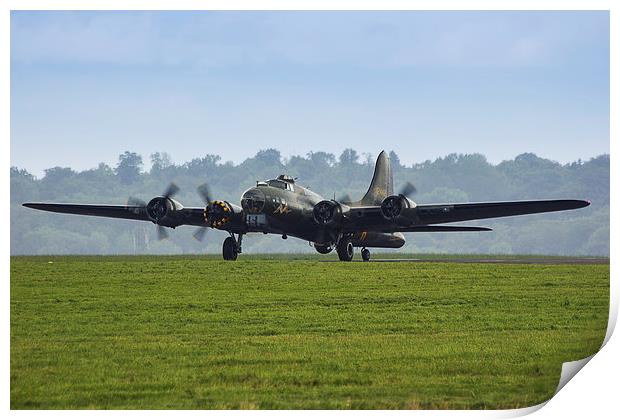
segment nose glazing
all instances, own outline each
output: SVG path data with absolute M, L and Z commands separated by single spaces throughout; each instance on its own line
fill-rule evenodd
M 260 213 L 264 209 L 265 203 L 265 195 L 261 190 L 256 188 L 252 188 L 244 193 L 241 200 L 241 205 L 244 210 L 248 213 Z

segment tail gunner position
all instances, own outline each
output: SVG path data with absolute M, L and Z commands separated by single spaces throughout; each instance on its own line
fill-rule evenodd
M 409 182 L 398 194 L 394 194 L 392 170 L 388 155 L 383 150 L 378 157 L 369 189 L 359 201 L 327 199 L 297 184 L 292 177 L 285 175 L 257 184 L 242 194 L 240 206 L 226 201 L 212 199 L 205 184 L 197 189 L 205 203 L 205 207 L 185 207 L 173 198 L 178 190 L 175 184 L 170 185 L 163 195 L 152 199 L 147 203 L 137 199 L 130 199 L 127 205 L 104 205 L 37 203 L 23 203 L 25 207 L 54 212 L 149 221 L 157 225 L 159 239 L 167 237 L 167 228 L 188 225 L 199 226 L 193 237 L 201 241 L 208 228 L 223 230 L 229 233 L 223 244 L 223 259 L 234 261 L 242 250 L 243 235 L 253 232 L 280 234 L 284 240 L 290 235 L 311 242 L 319 253 L 326 254 L 335 249 L 341 261 L 352 261 L 355 247 L 361 247 L 362 260 L 367 261 L 371 258 L 369 248 L 400 248 L 406 243 L 402 232 L 455 232 L 490 231 L 490 228 L 447 225 L 445 223 L 575 209 L 588 206 L 590 202 L 579 200 L 554 200 L 418 205 L 408 197 L 416 190 Z

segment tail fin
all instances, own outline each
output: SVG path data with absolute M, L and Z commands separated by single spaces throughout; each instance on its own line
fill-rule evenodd
M 389 156 L 384 150 L 378 156 L 375 166 L 374 174 L 368 191 L 360 201 L 359 204 L 363 206 L 369 206 L 380 205 L 384 198 L 393 194 L 393 179 L 392 168 Z

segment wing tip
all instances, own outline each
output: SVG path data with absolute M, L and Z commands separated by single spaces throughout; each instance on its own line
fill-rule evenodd
M 55 211 L 54 205 L 49 203 L 48 203 L 26 202 L 28 203 L 22 203 L 22 206 L 25 207 L 38 210 L 47 211 Z
M 572 204 L 571 208 L 574 209 L 582 208 L 587 207 L 591 205 L 591 201 L 589 200 L 567 200 Z

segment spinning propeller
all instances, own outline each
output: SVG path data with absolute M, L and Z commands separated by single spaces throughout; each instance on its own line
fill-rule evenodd
M 154 198 L 147 203 L 143 200 L 135 197 L 129 197 L 127 201 L 127 206 L 136 214 L 145 213 L 151 221 L 157 224 L 157 237 L 159 241 L 168 238 L 168 233 L 166 228 L 165 219 L 171 215 L 177 209 L 178 203 L 173 202 L 172 198 L 181 190 L 176 184 L 170 183 L 162 195 Z M 211 206 L 212 202 L 207 184 L 200 185 L 196 190 L 207 208 L 214 207 L 211 212 L 217 213 L 221 206 Z M 193 237 L 200 242 L 204 239 L 208 226 L 204 226 L 199 228 L 193 233 Z
M 407 181 L 404 186 L 400 189 L 399 195 L 402 195 L 406 197 L 410 197 L 418 192 L 416 188 L 411 182 Z
M 416 204 L 408 198 L 417 192 L 417 190 L 413 184 L 408 181 L 399 191 L 398 195 L 392 195 L 385 198 L 382 202 L 380 207 L 383 217 L 394 222 L 401 214 L 404 208 L 410 208 Z
M 148 216 L 150 220 L 157 224 L 157 237 L 159 241 L 165 239 L 169 236 L 164 226 L 161 224 L 166 217 L 170 214 L 170 212 L 175 210 L 175 206 L 170 199 L 179 192 L 179 188 L 175 183 L 170 183 L 162 195 L 162 196 L 154 198 L 147 203 L 145 201 L 135 197 L 129 197 L 127 201 L 127 206 L 136 214 L 143 212 Z
M 200 196 L 207 207 L 209 206 L 212 201 L 210 195 L 209 189 L 206 183 L 204 183 L 197 187 L 197 191 Z M 203 241 L 205 237 L 207 230 L 208 226 L 204 226 L 197 229 L 192 235 L 195 239 L 199 241 Z

